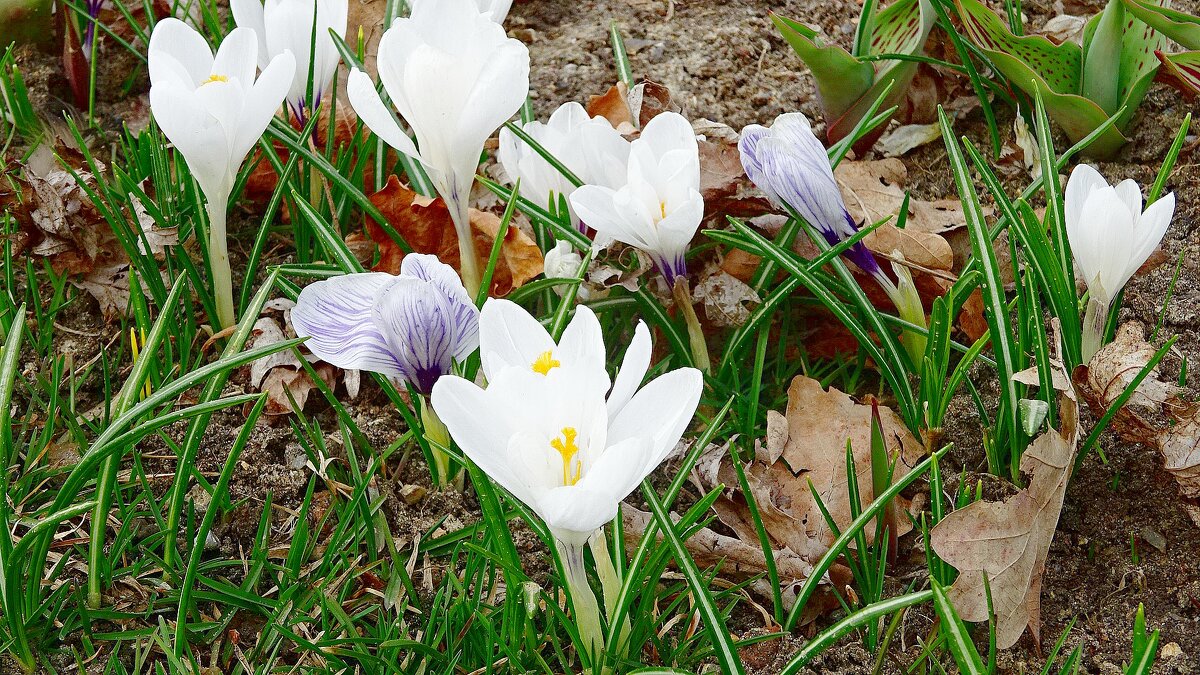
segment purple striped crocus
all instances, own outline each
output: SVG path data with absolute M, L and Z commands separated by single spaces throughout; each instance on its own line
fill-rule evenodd
M 815 228 L 832 247 L 858 232 L 858 227 L 848 212 L 833 174 L 826 150 L 813 133 L 808 119 L 803 113 L 786 113 L 777 117 L 770 128 L 753 124 L 742 129 L 738 146 L 743 167 L 751 181 L 777 206 L 789 208 Z M 846 250 L 845 257 L 864 271 L 877 278 L 887 279 L 872 253 L 861 241 Z
M 808 119 L 803 113 L 786 113 L 777 117 L 770 128 L 753 124 L 742 129 L 738 146 L 743 167 L 750 179 L 775 204 L 802 218 L 820 233 L 830 246 L 834 246 L 855 235 L 859 228 L 847 210 L 831 166 L 826 149 L 813 133 Z M 873 254 L 861 240 L 848 248 L 842 255 L 873 277 L 895 305 L 901 318 L 916 325 L 925 326 L 923 305 L 907 270 L 892 264 L 900 281 L 899 287 L 884 271 Z M 924 353 L 925 336 L 906 330 L 901 338 L 916 364 Z
M 439 378 L 451 372 L 454 363 L 463 361 L 478 348 L 478 311 L 453 268 L 441 262 L 434 255 L 410 254 L 404 258 L 399 275 L 374 272 L 350 274 L 316 282 L 303 289 L 291 316 L 297 335 L 308 338 L 306 345 L 315 356 L 340 368 L 372 371 L 409 383 L 419 394 L 428 395 Z
M 86 0 L 85 4 L 88 18 L 85 29 L 84 36 L 81 46 L 81 50 L 85 58 L 90 61 L 92 54 L 92 45 L 95 38 L 96 24 L 104 2 L 104 0 Z

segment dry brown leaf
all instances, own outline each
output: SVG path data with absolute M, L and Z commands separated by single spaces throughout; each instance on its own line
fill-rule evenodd
M 859 162 L 841 162 L 834 173 L 846 202 L 846 208 L 856 221 L 870 223 L 898 214 L 905 195 L 904 187 L 908 182 L 908 170 L 900 160 L 890 157 L 890 159 Z M 935 202 L 927 202 L 922 199 L 909 199 L 908 204 L 908 218 L 904 230 L 924 242 L 925 247 L 936 252 L 935 261 L 941 261 L 950 254 L 949 245 L 940 244 L 930 237 L 965 225 L 967 219 L 962 213 L 962 204 L 956 199 L 939 199 Z M 916 250 L 899 249 L 911 262 L 919 262 L 922 258 Z M 865 242 L 875 250 L 891 250 L 873 246 L 869 236 Z M 919 263 L 926 267 L 943 268 L 939 265 Z
M 292 350 L 288 349 L 268 355 L 253 362 L 250 367 L 250 385 L 267 395 L 267 402 L 263 412 L 268 415 L 282 415 L 292 413 L 293 409 L 289 394 L 299 410 L 303 408 L 310 394 L 316 385 Z M 262 316 L 253 326 L 251 347 L 260 347 L 284 342 L 287 338 L 276 319 Z M 316 362 L 313 368 L 328 387 L 335 384 L 335 367 L 323 362 Z M 248 403 L 246 411 L 251 407 Z
M 870 452 L 871 406 L 854 402 L 848 395 L 833 388 L 824 391 L 818 381 L 798 375 L 789 388 L 786 415 L 772 412 L 768 417 L 769 432 L 764 453 L 744 469 L 768 534 L 777 547 L 790 549 L 808 561 L 818 560 L 835 540 L 809 488 L 810 480 L 836 523 L 843 528 L 852 521 L 847 486 L 846 443 L 851 442 L 863 504 L 873 500 Z M 879 407 L 888 450 L 899 458 L 894 475 L 897 479 L 905 475 L 924 453 L 923 447 L 889 408 Z M 729 492 L 714 505 L 720 519 L 746 541 L 758 540 L 742 495 Z M 739 484 L 733 465 L 726 458 L 709 478 L 709 483 Z M 912 528 L 906 517 L 892 517 L 898 537 Z
M 705 202 L 706 217 L 729 215 L 741 218 L 749 218 L 770 212 L 773 208 L 746 176 L 737 146 L 737 133 L 728 126 L 706 120 L 699 120 L 692 126 L 698 135 L 705 136 L 698 143 L 701 173 L 700 190 Z
M 405 188 L 393 174 L 383 189 L 370 196 L 371 201 L 384 215 L 395 229 L 416 252 L 437 255 L 440 260 L 457 268 L 459 264 L 457 236 L 450 214 L 443 200 L 425 197 Z M 510 224 L 501 246 L 500 257 L 492 281 L 491 296 L 503 296 L 540 274 L 543 268 L 543 257 L 535 242 L 517 227 Z M 373 270 L 399 274 L 403 252 L 373 220 L 367 219 L 368 234 L 380 248 L 380 259 Z M 502 220 L 493 214 L 472 209 L 470 216 L 476 247 L 482 257 L 490 252 Z
M 628 134 L 637 130 L 633 114 L 630 108 L 628 97 L 628 90 L 624 83 L 619 82 L 600 95 L 590 96 L 585 109 L 591 117 L 603 117 L 609 121 L 613 127 L 623 134 Z
M 695 300 L 702 302 L 709 325 L 716 327 L 740 326 L 748 320 L 753 305 L 761 302 L 761 298 L 750 286 L 718 268 L 706 277 L 692 290 L 692 295 Z
M 931 532 L 931 546 L 941 558 L 959 570 L 959 578 L 947 592 L 960 616 L 968 622 L 983 622 L 989 619 L 987 592 L 989 588 L 996 621 L 997 642 L 1000 648 L 1012 647 L 1028 626 L 1036 642 L 1040 637 L 1040 594 L 1046 559 L 1061 512 L 1078 442 L 1078 408 L 1071 386 L 1059 391 L 1061 431 L 1052 429 L 1035 439 L 1022 456 L 1020 468 L 1029 481 L 1027 487 L 1002 502 L 975 502 L 946 516 Z M 1066 374 L 1061 362 L 1051 363 L 1058 372 L 1052 380 L 1065 382 Z
M 1156 368 L 1139 385 L 1128 402 L 1114 417 L 1112 427 L 1124 440 L 1157 448 L 1163 457 L 1164 468 L 1176 479 L 1183 497 L 1183 506 L 1195 524 L 1200 527 L 1200 403 L 1186 401 L 1180 397 L 1181 389 L 1160 379 Z M 1119 327 L 1115 340 L 1099 350 L 1088 365 L 1075 374 L 1090 408 L 1098 415 L 1107 411 L 1136 375 L 1146 366 L 1157 351 L 1154 346 L 1144 340 L 1145 328 L 1140 322 L 1129 322 Z
M 1138 322 L 1129 322 L 1119 326 L 1114 340 L 1100 349 L 1089 363 L 1086 376 L 1088 388 L 1098 397 L 1100 405 L 1106 409 L 1111 406 L 1156 353 L 1157 349 L 1144 340 L 1144 326 Z M 1160 411 L 1162 406 L 1180 393 L 1181 389 L 1173 384 L 1159 380 L 1154 372 L 1141 382 L 1128 401 L 1126 406 L 1147 411 Z
M 106 321 L 116 320 L 125 315 L 129 305 L 130 296 L 129 275 L 129 264 L 121 264 L 94 268 L 86 274 L 71 282 L 97 299 L 102 315 Z

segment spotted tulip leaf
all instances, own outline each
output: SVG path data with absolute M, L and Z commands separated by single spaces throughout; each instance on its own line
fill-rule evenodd
M 1081 93 L 1082 51 L 1079 46 L 1069 42 L 1056 45 L 1046 37 L 1038 35 L 1016 36 L 995 12 L 976 0 L 955 0 L 966 31 L 971 40 L 987 54 L 1004 76 L 1023 89 L 1027 88 L 1031 73 L 1039 82 L 1039 87 L 1060 95 L 1075 95 Z
M 1015 57 L 1001 52 L 987 52 L 998 69 L 1006 75 L 1013 85 L 1019 87 L 1030 96 L 1040 93 L 1049 116 L 1062 128 L 1073 142 L 1081 140 L 1105 122 L 1110 116 L 1091 100 L 1077 94 L 1063 94 L 1051 89 L 1039 74 Z M 1094 158 L 1108 158 L 1127 142 L 1127 138 L 1114 125 L 1098 138 L 1084 151 Z
M 1200 96 L 1200 50 L 1171 54 L 1160 53 L 1157 55 L 1163 66 L 1163 71 L 1168 77 L 1168 82 L 1185 92 Z
M 840 118 L 870 90 L 875 81 L 875 67 L 870 63 L 859 60 L 838 45 L 826 44 L 818 32 L 801 23 L 772 13 L 772 19 L 784 38 L 812 72 L 825 119 L 829 121 Z
M 879 13 L 875 19 L 870 49 L 870 54 L 918 54 L 923 48 L 937 17 L 927 0 L 898 0 Z M 879 69 L 881 73 L 899 63 L 901 61 L 881 61 Z
M 1119 129 L 1125 129 L 1153 81 L 1159 69 L 1159 62 L 1156 52 L 1166 48 L 1169 42 L 1167 37 L 1129 12 L 1119 12 L 1123 15 L 1120 22 L 1121 48 L 1119 66 L 1108 64 L 1097 72 L 1119 72 L 1119 107 L 1124 110 L 1114 125 Z M 1083 37 L 1083 47 L 1085 55 L 1085 73 L 1091 66 L 1091 54 L 1095 51 L 1089 48 L 1097 43 L 1096 31 L 1101 29 L 1103 16 L 1114 9 L 1114 3 L 1110 2 L 1104 13 L 1093 17 L 1086 26 Z M 1088 96 L 1099 103 L 1096 98 Z
M 1152 0 L 1124 0 L 1127 10 L 1137 18 L 1189 50 L 1200 50 L 1200 17 L 1162 6 Z

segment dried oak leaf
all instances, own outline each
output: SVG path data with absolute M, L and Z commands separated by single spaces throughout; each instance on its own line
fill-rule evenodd
M 591 117 L 605 117 L 621 134 L 632 134 L 660 113 L 670 111 L 678 112 L 680 107 L 672 102 L 670 91 L 666 86 L 646 79 L 629 90 L 624 83 L 619 82 L 608 89 L 605 93 L 589 97 L 586 109 Z
M 748 320 L 753 305 L 761 302 L 759 295 L 747 284 L 717 267 L 699 282 L 692 292 L 693 299 L 702 302 L 709 325 L 716 327 L 725 327 L 740 326 Z
M 1072 387 L 1067 386 L 1059 392 L 1060 430 L 1051 429 L 1034 440 L 1021 457 L 1020 469 L 1029 481 L 1025 488 L 1001 502 L 975 502 L 946 516 L 931 532 L 931 547 L 941 558 L 959 570 L 959 577 L 947 593 L 958 612 L 965 621 L 982 622 L 989 620 L 987 593 L 989 587 L 995 616 L 998 647 L 1005 649 L 1014 645 L 1028 626 L 1036 642 L 1040 637 L 1040 594 L 1046 559 L 1061 512 L 1078 442 L 1078 408 Z M 1060 362 L 1054 362 L 1056 382 L 1065 382 L 1066 374 Z
M 1180 397 L 1181 389 L 1160 379 L 1156 368 L 1139 385 L 1129 400 L 1114 416 L 1112 428 L 1125 440 L 1157 448 L 1164 460 L 1164 468 L 1175 478 L 1183 497 L 1183 506 L 1195 524 L 1200 527 L 1200 403 L 1188 402 Z M 1101 348 L 1089 363 L 1075 374 L 1085 398 L 1092 410 L 1098 415 L 1106 412 L 1158 350 L 1144 339 L 1145 329 L 1140 322 L 1129 322 L 1119 327 L 1115 340 Z
M 908 262 L 921 268 L 950 271 L 954 266 L 953 249 L 941 234 L 966 225 L 960 202 L 956 200 L 939 200 L 933 202 L 910 198 L 906 227 L 902 230 L 888 222 L 863 240 L 872 251 L 886 256 L 894 250 L 899 250 Z M 904 186 L 907 182 L 907 170 L 899 159 L 892 158 L 876 161 L 842 161 L 834 174 L 842 190 L 847 208 L 857 222 L 871 224 L 889 216 L 894 218 L 899 212 L 905 196 Z
M 297 409 L 302 409 L 316 385 L 292 349 L 287 349 L 256 360 L 250 365 L 250 385 L 267 395 L 267 402 L 263 412 L 268 415 L 284 415 L 293 412 L 292 402 L 288 398 L 294 399 Z M 252 331 L 252 347 L 260 347 L 285 341 L 287 337 L 276 320 L 269 317 L 261 317 L 255 324 Z M 335 381 L 335 368 L 324 362 L 314 363 L 314 369 L 327 386 L 333 387 Z M 251 406 L 247 404 L 247 412 Z
M 440 260 L 457 268 L 460 264 L 457 236 L 450 214 L 443 200 L 425 197 L 405 188 L 393 174 L 383 189 L 370 196 L 371 200 L 415 252 L 437 255 Z M 519 228 L 510 224 L 503 241 L 490 292 L 494 296 L 503 296 L 540 274 L 543 268 L 543 257 L 535 242 Z M 372 269 L 395 274 L 399 273 L 404 252 L 373 220 L 367 219 L 368 234 L 380 248 L 380 260 Z M 502 220 L 493 214 L 471 209 L 470 218 L 477 251 L 484 257 L 490 252 Z
M 852 521 L 846 470 L 846 443 L 851 442 L 863 504 L 873 500 L 870 453 L 871 406 L 858 403 L 837 389 L 824 390 L 818 381 L 799 375 L 790 384 L 786 414 L 769 413 L 767 442 L 763 452 L 745 467 L 747 480 L 756 500 L 764 526 L 777 547 L 790 549 L 806 560 L 815 561 L 826 552 L 835 539 L 809 489 L 810 480 L 838 527 L 845 527 Z M 925 453 L 922 446 L 890 408 L 879 407 L 889 453 L 898 457 L 895 478 L 906 475 Z M 758 540 L 743 495 L 729 491 L 714 506 L 720 519 L 746 541 Z M 722 461 L 708 482 L 738 485 L 737 476 L 729 458 Z M 892 519 L 898 537 L 912 529 L 909 519 L 895 512 Z

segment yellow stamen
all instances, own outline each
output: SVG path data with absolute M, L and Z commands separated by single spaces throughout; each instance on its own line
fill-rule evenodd
M 576 461 L 573 475 L 571 469 L 571 461 L 580 450 L 576 444 L 577 430 L 572 427 L 564 427 L 561 431 L 562 439 L 556 438 L 549 443 L 560 455 L 563 463 L 563 482 L 564 486 L 574 485 L 580 480 L 582 467 L 580 462 Z
M 553 368 L 561 366 L 561 362 L 554 358 L 552 350 L 547 350 L 539 355 L 537 359 L 530 365 L 533 371 L 546 376 Z
M 130 327 L 130 335 L 132 362 L 136 364 L 138 360 L 143 345 L 145 344 L 146 338 L 144 331 L 140 331 L 140 342 L 139 339 L 139 332 L 135 327 Z M 140 395 L 142 399 L 150 396 L 152 392 L 152 387 L 148 377 L 144 384 Z
M 666 205 L 665 201 L 660 201 L 660 219 L 665 219 L 667 215 L 666 212 L 667 205 Z
M 229 80 L 228 76 L 220 74 L 212 74 L 205 81 L 201 83 L 201 86 L 211 83 L 216 82 L 228 82 Z

